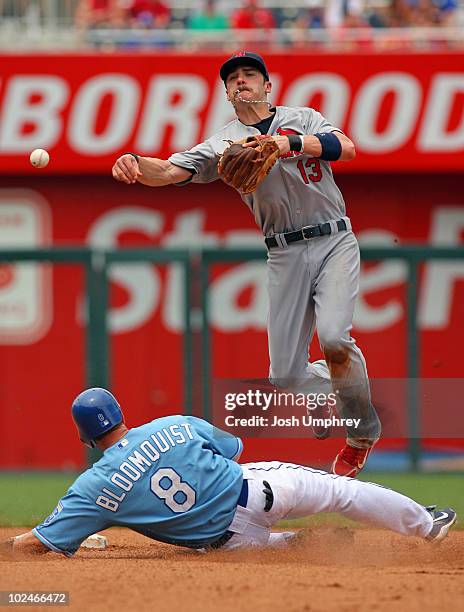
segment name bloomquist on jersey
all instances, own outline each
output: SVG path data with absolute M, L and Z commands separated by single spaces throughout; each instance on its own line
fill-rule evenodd
M 140 479 L 146 473 L 147 469 L 159 460 L 160 455 L 168 452 L 177 445 L 182 444 L 194 439 L 189 423 L 181 423 L 177 425 L 171 425 L 153 433 L 137 447 L 141 450 L 134 450 L 120 465 L 117 471 L 112 474 L 110 478 L 111 483 L 123 491 L 118 494 L 107 487 L 102 488 L 102 494 L 97 497 L 95 504 L 115 512 L 119 509 L 119 504 L 125 499 L 128 492 L 132 490 L 134 483 Z M 117 447 L 122 449 L 129 443 L 125 438 L 118 443 Z M 186 435 L 181 432 L 182 427 Z

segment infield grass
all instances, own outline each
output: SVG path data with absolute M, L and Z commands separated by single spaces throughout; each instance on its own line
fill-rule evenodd
M 52 512 L 59 498 L 64 495 L 76 477 L 76 473 L 59 473 L 49 472 L 30 473 L 10 472 L 0 474 L 0 526 L 33 526 L 39 523 Z M 408 496 L 425 505 L 436 503 L 439 508 L 450 506 L 456 510 L 461 520 L 461 526 L 464 527 L 464 473 L 454 473 L 413 474 L 407 473 L 373 473 L 369 472 L 362 475 L 361 479 L 374 482 L 391 488 Z M 310 525 L 353 525 L 353 523 L 336 515 L 319 515 L 311 518 L 289 521 L 283 521 L 280 525 L 294 527 Z
M 57 502 L 64 494 L 77 477 L 77 473 L 43 472 L 32 473 L 11 472 L 7 473 L 0 473 L 0 526 L 34 526 L 39 523 L 51 513 L 55 507 Z

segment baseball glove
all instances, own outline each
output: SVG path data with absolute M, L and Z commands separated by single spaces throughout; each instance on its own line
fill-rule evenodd
M 243 194 L 248 194 L 256 190 L 258 186 L 265 178 L 281 154 L 278 146 L 274 139 L 270 136 L 250 136 L 247 139 L 235 142 L 231 142 L 230 146 L 225 150 L 218 162 L 218 171 L 219 175 L 225 182 L 238 190 Z M 254 146 L 248 148 L 242 145 L 247 142 L 255 142 Z

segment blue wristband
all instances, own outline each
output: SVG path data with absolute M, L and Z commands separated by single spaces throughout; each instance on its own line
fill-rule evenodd
M 338 160 L 341 156 L 342 152 L 342 146 L 340 141 L 335 134 L 331 132 L 325 133 L 317 133 L 313 135 L 317 137 L 321 144 L 322 151 L 321 152 L 320 159 L 327 161 L 334 161 Z

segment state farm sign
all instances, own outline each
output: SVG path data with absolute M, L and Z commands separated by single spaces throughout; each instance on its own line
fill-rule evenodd
M 224 94 L 224 87 L 217 75 L 223 56 L 104 56 L 55 56 L 45 72 L 40 57 L 0 57 L 2 85 L 0 92 L 0 156 L 6 157 L 0 172 L 31 172 L 26 155 L 36 147 L 47 148 L 51 153 L 52 161 L 46 173 L 108 173 L 115 158 L 124 151 L 133 150 L 144 155 L 166 157 L 173 151 L 188 149 L 213 133 L 233 117 L 233 111 Z M 464 55 L 379 55 L 367 57 L 353 54 L 341 56 L 328 55 L 314 56 L 268 56 L 273 88 L 271 99 L 275 104 L 295 106 L 314 106 L 351 136 L 357 145 L 358 156 L 354 163 L 336 165 L 336 172 L 436 170 L 457 171 L 464 169 Z
M 262 239 L 258 231 L 232 229 L 222 234 L 205 228 L 207 217 L 205 209 L 193 209 L 173 215 L 157 210 L 132 206 L 112 209 L 95 220 L 88 233 L 87 243 L 96 248 L 109 248 L 118 246 L 120 236 L 130 232 L 139 232 L 162 247 L 186 248 L 215 247 L 233 248 L 262 247 Z M 119 285 L 126 295 L 126 301 L 109 309 L 109 328 L 115 335 L 132 332 L 146 325 L 158 310 L 165 330 L 176 334 L 184 330 L 184 282 L 182 268 L 177 264 L 169 264 L 163 282 L 160 272 L 149 263 L 113 265 L 110 271 L 110 280 Z M 212 328 L 223 333 L 230 334 L 252 330 L 264 332 L 267 327 L 268 303 L 266 266 L 264 262 L 254 261 L 237 265 L 214 276 L 209 286 L 211 305 L 210 315 Z M 387 331 L 404 318 L 406 311 L 402 298 L 396 296 L 383 304 L 371 304 L 368 298 L 374 293 L 380 293 L 399 287 L 407 281 L 407 265 L 404 261 L 390 260 L 362 269 L 354 322 L 356 330 L 369 333 Z M 418 316 L 421 330 L 443 330 L 449 326 L 456 285 L 464 279 L 464 264 L 460 261 L 429 261 L 424 266 L 422 289 L 419 298 Z M 463 207 L 438 207 L 432 212 L 428 245 L 459 245 L 464 227 L 464 211 Z M 362 246 L 396 246 L 402 237 L 391 231 L 375 228 L 358 232 L 357 236 Z M 240 304 L 239 296 L 249 289 L 251 297 L 246 305 Z

